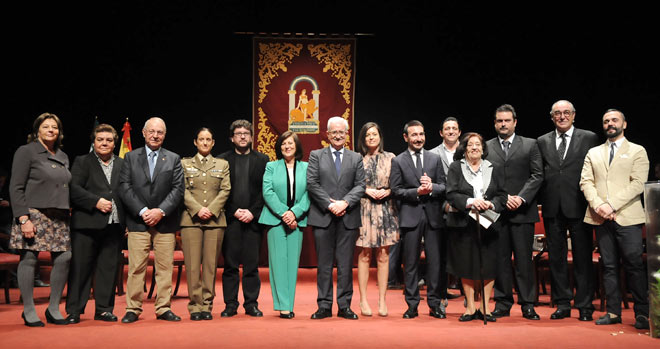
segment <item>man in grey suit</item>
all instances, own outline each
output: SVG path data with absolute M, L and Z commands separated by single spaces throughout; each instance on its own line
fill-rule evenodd
M 454 160 L 454 155 L 459 144 L 459 139 L 461 135 L 461 130 L 457 119 L 451 116 L 444 119 L 440 133 L 443 140 L 441 144 L 429 151 L 438 154 L 442 161 L 445 177 L 447 176 L 449 170 L 449 166 Z M 443 231 L 440 235 L 440 248 L 441 254 L 440 279 L 439 284 L 441 297 L 445 306 L 448 304 L 447 299 L 459 297 L 459 296 L 450 294 L 447 290 L 448 284 L 448 275 L 446 269 L 446 265 L 447 233 Z M 444 212 L 443 217 L 446 220 L 447 213 L 450 209 L 450 205 L 445 201 L 442 206 Z
M 179 228 L 180 219 L 179 207 L 183 200 L 184 190 L 184 177 L 179 155 L 162 148 L 166 133 L 166 124 L 161 118 L 153 117 L 147 120 L 142 131 L 145 141 L 145 147 L 137 149 L 126 154 L 120 174 L 120 197 L 124 205 L 128 236 L 129 266 L 127 282 L 127 311 L 122 320 L 123 324 L 137 321 L 142 311 L 143 288 L 150 248 L 153 244 L 157 289 L 155 304 L 157 319 L 169 321 L 181 321 L 171 310 L 171 299 L 173 256 L 175 241 L 175 233 Z
M 542 184 L 543 178 L 543 168 L 542 159 L 535 139 L 523 137 L 515 134 L 515 128 L 517 124 L 517 117 L 513 106 L 505 104 L 495 109 L 494 126 L 498 136 L 487 142 L 489 152 L 487 159 L 496 166 L 503 168 L 506 180 L 505 189 L 508 194 L 506 208 L 499 220 L 500 224 L 498 243 L 498 272 L 495 280 L 494 293 L 496 307 L 492 314 L 496 317 L 508 316 L 513 303 L 513 278 L 511 264 L 512 251 L 515 259 L 515 276 L 518 287 L 518 302 L 521 306 L 523 317 L 530 320 L 540 320 L 539 316 L 534 309 L 536 287 L 532 262 L 534 226 L 539 219 L 536 195 Z
M 593 132 L 573 127 L 576 110 L 571 102 L 561 99 L 552 105 L 550 117 L 555 126 L 554 130 L 538 138 L 538 145 L 543 159 L 544 173 L 544 181 L 540 193 L 540 200 L 548 250 L 552 300 L 557 306 L 557 310 L 549 318 L 554 319 L 562 319 L 571 316 L 571 298 L 579 312 L 578 321 L 591 321 L 594 308 L 592 303 L 594 289 L 592 261 L 593 241 L 593 227 L 583 222 L 587 204 L 579 184 L 582 169 L 587 152 L 599 143 L 599 137 Z M 567 258 L 567 230 L 570 234 L 572 250 L 573 270 L 576 290 L 575 298 L 569 281 L 569 272 Z
M 333 280 L 332 272 L 334 259 L 336 258 L 337 268 L 337 302 L 339 309 L 338 316 L 348 319 L 358 319 L 358 317 L 350 308 L 353 291 L 352 267 L 355 245 L 358 235 L 358 230 L 361 225 L 360 200 L 365 191 L 365 176 L 361 155 L 344 147 L 349 123 L 343 118 L 336 116 L 328 119 L 327 134 L 331 146 L 321 149 L 315 150 L 310 153 L 307 175 L 307 190 L 312 203 L 308 215 L 308 224 L 314 227 L 314 234 L 318 265 L 317 269 L 318 309 L 310 318 L 321 319 L 332 316 Z
M 405 297 L 408 308 L 402 318 L 410 319 L 418 316 L 418 307 L 420 300 L 418 280 L 418 271 L 421 249 L 421 241 L 424 237 L 424 247 L 427 264 L 425 280 L 427 285 L 427 300 L 430 315 L 437 318 L 446 318 L 446 311 L 442 301 L 439 282 L 441 257 L 440 248 L 440 233 L 444 223 L 441 214 L 441 206 L 445 199 L 445 175 L 440 157 L 436 154 L 423 149 L 425 142 L 424 124 L 414 119 L 405 125 L 403 131 L 404 140 L 408 143 L 408 148 L 392 160 L 390 181 L 393 197 L 400 201 L 399 224 L 403 246 Z

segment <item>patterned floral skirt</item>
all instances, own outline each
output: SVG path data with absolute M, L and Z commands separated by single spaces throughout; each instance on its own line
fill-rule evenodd
M 386 200 L 382 202 L 375 202 L 366 198 L 361 198 L 361 207 L 362 225 L 360 229 L 360 234 L 356 242 L 356 246 L 366 248 L 374 248 L 395 245 L 399 240 L 399 232 L 398 219 L 396 209 L 391 200 Z
M 69 220 L 70 222 L 70 211 L 65 209 L 37 209 L 29 208 L 30 220 L 34 225 L 36 230 L 34 238 L 28 239 L 24 238 L 20 225 L 14 222 L 12 228 L 9 248 L 30 250 L 37 251 L 42 251 L 63 252 L 71 250 L 70 231 Z

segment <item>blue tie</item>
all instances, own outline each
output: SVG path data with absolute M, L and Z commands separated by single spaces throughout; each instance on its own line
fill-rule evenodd
M 336 151 L 334 152 L 335 156 L 335 164 L 337 175 L 338 176 L 340 175 L 341 169 L 341 159 L 340 154 L 342 154 L 338 151 Z
M 153 179 L 153 177 L 155 166 L 155 159 L 157 155 L 157 153 L 155 152 L 151 152 L 149 155 L 149 165 L 150 179 Z

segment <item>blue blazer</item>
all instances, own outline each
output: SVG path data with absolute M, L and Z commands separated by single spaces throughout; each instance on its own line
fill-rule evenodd
M 297 161 L 296 163 L 294 176 L 295 180 L 295 198 L 293 207 L 289 208 L 287 205 L 287 169 L 284 160 L 282 159 L 266 163 L 262 189 L 266 209 L 262 210 L 259 220 L 259 223 L 271 226 L 276 226 L 283 223 L 281 217 L 286 211 L 290 210 L 295 214 L 299 227 L 307 227 L 307 213 L 310 207 L 310 203 L 307 191 L 306 177 L 308 164 L 307 162 Z

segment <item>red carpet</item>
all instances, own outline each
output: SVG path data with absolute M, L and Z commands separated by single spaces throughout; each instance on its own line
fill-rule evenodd
M 300 269 L 298 289 L 294 311 L 297 316 L 292 320 L 279 319 L 277 312 L 273 311 L 267 269 L 263 267 L 260 271 L 263 281 L 259 305 L 265 316 L 261 318 L 251 318 L 241 312 L 233 318 L 220 318 L 219 314 L 224 308 L 219 280 L 216 290 L 219 294 L 215 302 L 212 321 L 191 322 L 187 310 L 187 294 L 184 274 L 178 295 L 173 298 L 173 311 L 184 319 L 179 324 L 156 320 L 153 311 L 153 299 L 146 300 L 140 320 L 134 324 L 106 323 L 93 320 L 94 300 L 90 301 L 80 324 L 64 326 L 48 325 L 44 328 L 26 328 L 20 317 L 22 306 L 18 301 L 19 293 L 16 288 L 11 291 L 11 304 L 0 303 L 0 342 L 3 348 L 72 348 L 85 347 L 112 348 L 259 347 L 349 347 L 372 348 L 398 347 L 521 348 L 658 348 L 660 341 L 649 337 L 648 332 L 634 329 L 633 309 L 623 309 L 623 325 L 597 326 L 592 322 L 583 323 L 575 319 L 549 320 L 549 316 L 555 310 L 546 305 L 535 308 L 543 319 L 533 322 L 522 318 L 519 307 L 512 309 L 511 317 L 484 326 L 482 322 L 459 323 L 458 318 L 464 311 L 462 297 L 450 301 L 447 319 L 440 320 L 430 317 L 424 299 L 420 307 L 420 317 L 406 321 L 401 317 L 406 308 L 401 290 L 388 290 L 389 317 L 361 317 L 357 322 L 336 317 L 322 320 L 310 320 L 310 316 L 316 309 L 316 269 Z M 35 288 L 37 309 L 43 322 L 48 300 L 49 288 Z M 368 294 L 372 310 L 377 310 L 377 292 L 374 268 Z M 115 314 L 121 318 L 124 314 L 125 296 L 116 298 Z M 352 309 L 359 314 L 359 293 L 356 277 Z M 549 296 L 542 296 L 540 302 L 549 302 Z M 60 308 L 64 315 L 64 302 Z M 603 314 L 596 311 L 595 318 Z

